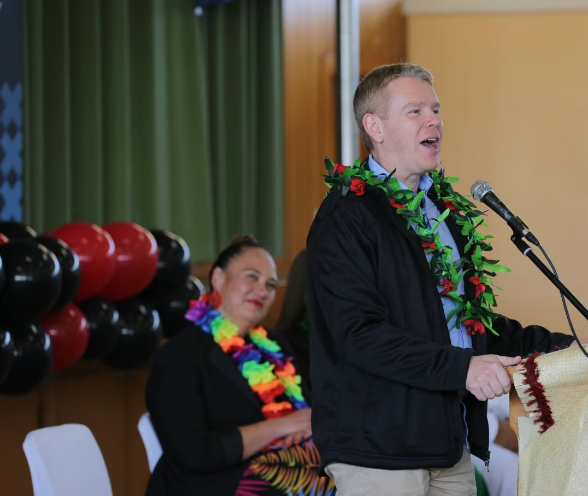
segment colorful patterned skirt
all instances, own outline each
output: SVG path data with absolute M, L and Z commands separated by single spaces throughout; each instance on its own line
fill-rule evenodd
M 333 479 L 326 477 L 319 477 L 320 456 L 312 440 L 297 445 L 281 449 L 276 449 L 262 453 L 254 458 L 244 473 L 236 492 L 234 496 L 334 496 L 336 492 Z

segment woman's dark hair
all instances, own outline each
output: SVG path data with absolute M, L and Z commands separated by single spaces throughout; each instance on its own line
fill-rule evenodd
M 245 234 L 234 237 L 231 241 L 229 245 L 220 252 L 212 266 L 209 273 L 209 286 L 211 291 L 213 290 L 212 281 L 212 276 L 214 269 L 218 267 L 223 270 L 227 268 L 231 260 L 242 253 L 246 250 L 252 248 L 258 248 L 265 249 L 253 236 Z

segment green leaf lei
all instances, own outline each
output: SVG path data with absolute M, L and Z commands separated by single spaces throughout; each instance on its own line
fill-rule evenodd
M 459 181 L 454 177 L 445 177 L 443 169 L 429 173 L 433 181 L 433 188 L 438 200 L 442 201 L 446 208 L 430 227 L 426 224 L 423 209 L 419 207 L 426 192 L 421 191 L 417 194 L 410 190 L 402 188 L 392 172 L 386 178 L 374 177 L 373 171 L 368 170 L 366 162 L 361 163 L 358 158 L 350 167 L 335 163 L 327 157 L 325 163 L 328 175 L 324 176 L 327 187 L 341 190 L 344 197 L 350 191 L 359 196 L 364 195 L 366 186 L 371 186 L 382 190 L 387 196 L 391 205 L 407 222 L 407 228 L 419 237 L 426 254 L 431 254 L 430 269 L 440 288 L 440 296 L 450 298 L 454 301 L 456 307 L 447 317 L 448 324 L 456 314 L 455 328 L 464 324 L 469 334 L 484 334 L 487 329 L 498 336 L 492 325 L 493 321 L 498 315 L 491 309 L 497 305 L 493 288 L 500 290 L 492 281 L 498 272 L 511 272 L 508 268 L 498 264 L 498 260 L 490 260 L 483 255 L 493 249 L 488 241 L 492 236 L 479 233 L 477 229 L 480 225 L 487 226 L 482 218 L 485 213 L 475 209 L 475 205 L 453 189 L 452 184 Z M 463 252 L 470 253 L 470 257 L 463 257 L 456 261 L 453 260 L 452 248 L 442 245 L 437 228 L 450 215 L 461 229 L 461 234 L 468 240 Z M 469 301 L 465 295 L 457 295 L 456 287 L 465 276 L 476 288 L 475 297 Z

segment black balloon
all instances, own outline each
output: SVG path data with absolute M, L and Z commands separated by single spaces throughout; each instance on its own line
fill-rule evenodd
M 54 254 L 60 264 L 62 281 L 60 293 L 53 307 L 50 311 L 54 312 L 62 309 L 73 300 L 77 293 L 81 282 L 81 274 L 79 256 L 63 241 L 56 238 L 46 236 L 42 236 L 35 239 L 34 241 L 42 245 Z
M 156 307 L 160 315 L 163 332 L 166 337 L 173 337 L 185 328 L 188 323 L 184 317 L 189 308 L 190 301 L 198 299 L 204 288 L 201 281 L 191 275 L 186 281 L 181 290 L 175 294 L 171 301 L 161 306 Z
M 44 246 L 35 244 L 25 240 L 16 241 L 0 244 L 0 256 L 4 262 L 5 281 L 4 288 L 0 297 L 0 321 L 11 326 L 33 322 L 52 308 L 60 294 L 61 288 L 61 268 L 55 256 Z
M 9 240 L 30 239 L 35 238 L 38 234 L 31 227 L 21 223 L 10 221 L 0 221 L 0 233 L 5 235 Z
M 150 230 L 155 238 L 158 246 L 159 260 L 157 266 L 157 270 L 154 278 L 147 288 L 141 293 L 140 297 L 151 304 L 156 305 L 162 304 L 165 300 L 169 301 L 175 292 L 179 291 L 190 274 L 190 250 L 186 242 L 180 237 L 166 230 Z
M 50 373 L 52 366 L 52 350 L 50 338 L 38 324 L 33 323 L 11 329 L 13 344 L 13 361 L 12 366 L 6 378 L 0 385 L 0 393 L 10 395 L 26 394 L 34 390 Z
M 4 329 L 0 329 L 0 384 L 4 381 L 8 374 L 12 366 L 14 359 L 13 357 L 14 353 L 14 346 L 13 342 L 12 337 L 9 331 Z
M 114 303 L 119 313 L 118 337 L 114 349 L 105 357 L 104 361 L 113 368 L 126 370 L 135 368 L 147 362 L 156 349 L 161 339 L 162 333 L 159 314 L 155 309 L 136 298 Z
M 76 303 L 85 316 L 88 324 L 89 332 L 89 342 L 82 359 L 92 359 L 104 357 L 114 349 L 119 335 L 118 327 L 119 319 L 119 313 L 112 303 L 100 298 L 95 298 L 88 300 Z

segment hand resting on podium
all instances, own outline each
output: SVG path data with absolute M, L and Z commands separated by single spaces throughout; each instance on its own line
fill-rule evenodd
M 509 393 L 511 388 L 511 380 L 504 367 L 517 365 L 521 361 L 521 356 L 513 357 L 509 357 L 497 355 L 483 355 L 479 356 L 473 356 L 470 361 L 466 381 L 466 389 L 472 393 L 478 400 L 483 401 Z

